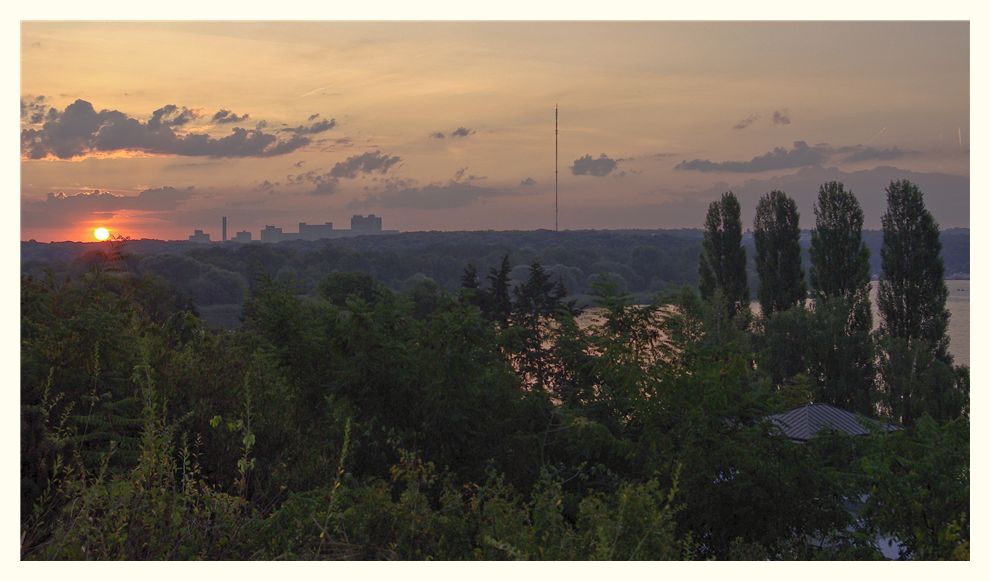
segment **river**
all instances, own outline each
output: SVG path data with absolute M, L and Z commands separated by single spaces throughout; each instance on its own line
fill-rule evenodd
M 956 364 L 970 366 L 970 310 L 969 306 L 970 294 L 970 280 L 946 280 L 946 284 L 949 291 L 947 305 L 950 315 L 947 332 L 950 342 L 949 351 L 953 356 Z M 877 283 L 875 280 L 871 286 L 871 301 L 873 312 L 874 327 L 878 326 L 880 320 L 877 308 Z
M 947 331 L 950 340 L 949 351 L 953 356 L 956 364 L 969 366 L 970 362 L 970 328 L 969 324 L 970 314 L 969 304 L 970 294 L 970 280 L 947 280 L 948 294 L 947 306 L 950 314 L 950 319 Z M 579 326 L 584 327 L 600 320 L 601 310 L 593 307 L 585 310 L 578 320 Z M 877 281 L 871 283 L 871 304 L 873 312 L 873 320 L 875 329 L 879 324 L 880 319 L 877 307 Z M 759 312 L 759 305 L 755 300 L 752 304 L 754 312 Z

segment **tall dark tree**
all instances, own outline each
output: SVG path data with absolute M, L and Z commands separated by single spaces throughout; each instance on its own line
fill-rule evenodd
M 815 208 L 816 224 L 811 233 L 810 257 L 811 261 L 810 278 L 815 304 L 808 353 L 809 375 L 815 391 L 815 400 L 865 414 L 874 414 L 874 350 L 871 336 L 872 320 L 869 295 L 870 289 L 869 251 L 862 239 L 863 212 L 854 194 L 838 182 L 832 181 L 821 186 Z
M 948 361 L 948 339 L 946 332 L 949 316 L 946 306 L 948 290 L 944 280 L 944 271 L 938 225 L 925 206 L 922 193 L 916 185 L 906 180 L 892 181 L 887 190 L 888 208 L 882 219 L 883 231 L 883 245 L 881 249 L 882 276 L 879 283 L 878 306 L 882 318 L 881 327 L 883 335 L 908 339 L 926 340 L 937 358 Z
M 717 201 L 711 203 L 706 217 L 703 247 L 699 262 L 700 288 L 702 297 L 708 301 L 712 301 L 718 292 L 726 303 L 727 312 L 730 317 L 749 306 L 749 290 L 746 275 L 746 258 L 745 251 L 741 244 L 742 236 L 742 227 L 738 200 L 732 192 L 727 192 Z
M 949 316 L 946 306 L 948 291 L 945 282 L 938 225 L 925 206 L 922 193 L 915 184 L 905 180 L 891 182 L 887 190 L 888 209 L 883 218 L 883 245 L 881 249 L 882 276 L 879 285 L 878 303 L 881 316 L 880 339 L 881 343 L 880 374 L 885 406 L 890 415 L 902 422 L 910 424 L 926 414 L 941 420 L 957 417 L 965 411 L 968 400 L 968 380 L 965 373 L 953 368 L 946 332 Z
M 552 342 L 550 321 L 554 318 L 559 308 L 563 306 L 563 299 L 566 295 L 566 289 L 560 281 L 554 282 L 538 260 L 534 259 L 530 265 L 528 280 L 514 289 L 514 299 L 512 307 L 512 332 L 509 337 L 510 349 L 516 356 L 514 363 L 529 384 L 540 390 L 547 389 L 551 372 L 551 350 L 546 346 Z
M 803 269 L 801 263 L 799 216 L 794 200 L 781 191 L 772 191 L 761 198 L 757 207 L 754 225 L 754 235 L 756 250 L 756 267 L 760 280 L 758 296 L 764 316 L 769 319 L 775 313 L 802 304 L 806 294 Z
M 477 269 L 473 263 L 469 263 L 465 268 L 462 274 L 460 294 L 461 298 L 469 304 L 476 306 L 484 312 L 488 312 L 487 301 L 489 295 L 481 290 Z
M 500 323 L 504 327 L 508 325 L 512 309 L 509 281 L 511 268 L 508 254 L 504 254 L 498 269 L 492 267 L 488 276 L 491 286 L 488 299 L 486 303 L 489 307 L 489 318 Z
M 478 277 L 477 269 L 473 263 L 469 263 L 464 269 L 461 280 L 462 282 L 461 287 L 464 289 L 468 289 L 477 290 L 480 285 Z
M 869 251 L 862 239 L 863 211 L 853 192 L 846 190 L 841 182 L 832 181 L 821 186 L 815 208 L 816 224 L 811 233 L 811 242 L 809 250 L 811 265 L 809 274 L 812 291 L 816 298 L 830 298 L 839 297 L 854 299 L 869 289 L 870 277 Z

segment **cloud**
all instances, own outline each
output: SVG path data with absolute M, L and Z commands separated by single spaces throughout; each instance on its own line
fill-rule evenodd
M 29 226 L 50 226 L 73 223 L 82 218 L 91 218 L 97 213 L 106 218 L 112 217 L 114 213 L 123 210 L 133 210 L 147 212 L 157 212 L 174 210 L 193 195 L 194 188 L 177 189 L 173 187 L 163 187 L 144 190 L 133 196 L 114 194 L 109 191 L 99 190 L 69 194 L 62 192 L 48 193 L 43 201 L 25 202 L 22 206 L 22 222 Z
M 46 120 L 54 119 L 58 113 L 56 109 L 48 106 L 45 95 L 33 96 L 28 95 L 26 98 L 21 98 L 20 102 L 21 120 L 30 124 L 38 124 L 42 123 Z
M 390 156 L 379 151 L 374 151 L 358 155 L 349 157 L 345 160 L 334 165 L 329 174 L 331 177 L 352 179 L 356 178 L 359 173 L 375 173 L 384 174 L 394 165 L 400 162 L 401 158 L 397 156 Z
M 475 181 L 479 181 L 483 180 L 487 178 L 487 176 L 479 176 L 472 174 L 467 174 L 468 167 L 463 167 L 458 169 L 455 173 L 453 177 L 453 182 L 464 183 L 470 183 Z
M 701 192 L 691 193 L 690 198 L 705 201 L 705 205 L 723 192 L 731 189 L 739 198 L 744 215 L 751 216 L 761 196 L 774 189 L 785 191 L 796 201 L 801 217 L 801 228 L 811 228 L 814 223 L 813 205 L 817 200 L 819 186 L 829 181 L 839 181 L 855 194 L 862 206 L 865 216 L 867 228 L 879 228 L 881 223 L 881 217 L 887 208 L 885 189 L 893 179 L 907 179 L 916 184 L 925 194 L 925 204 L 943 227 L 969 226 L 970 176 L 939 173 L 915 172 L 890 166 L 882 166 L 856 171 L 843 171 L 837 167 L 809 166 L 791 174 L 770 176 L 763 178 L 747 179 L 740 183 L 720 183 Z M 696 223 L 700 225 L 704 218 L 704 210 L 697 214 Z
M 783 112 L 775 110 L 772 115 L 772 123 L 775 125 L 789 125 L 791 122 L 788 111 L 785 109 Z
M 478 186 L 468 183 L 451 181 L 446 184 L 434 183 L 422 187 L 387 190 L 369 195 L 362 199 L 353 201 L 349 204 L 350 208 L 378 207 L 386 208 L 437 210 L 463 207 L 471 204 L 479 200 L 508 194 L 504 191 L 493 188 Z
M 748 161 L 731 161 L 715 162 L 708 160 L 696 159 L 689 161 L 685 160 L 676 165 L 674 169 L 678 170 L 706 172 L 735 172 L 744 173 L 796 168 L 822 164 L 830 152 L 828 148 L 821 146 L 810 147 L 805 141 L 795 141 L 791 150 L 782 147 L 778 147 L 763 155 L 754 157 Z
M 530 177 L 528 177 L 520 181 L 519 185 L 524 187 L 533 186 L 537 184 L 536 180 Z
M 198 112 L 189 109 L 185 107 L 180 108 L 173 104 L 169 104 L 153 112 L 153 113 L 147 124 L 148 129 L 156 131 L 162 127 L 176 127 L 185 125 L 201 116 Z
M 894 179 L 907 179 L 918 185 L 925 194 L 925 204 L 943 228 L 970 226 L 970 176 L 917 172 L 886 166 L 859 171 L 846 172 L 835 167 L 811 166 L 788 174 L 771 174 L 765 177 L 737 174 L 731 177 L 743 179 L 722 182 L 699 188 L 683 188 L 665 187 L 638 198 L 643 203 L 594 205 L 576 205 L 568 211 L 569 221 L 580 224 L 595 224 L 602 228 L 699 228 L 703 226 L 708 204 L 730 189 L 739 197 L 744 225 L 751 228 L 756 205 L 761 197 L 771 190 L 783 190 L 796 201 L 800 215 L 800 227 L 805 230 L 815 227 L 813 206 L 817 199 L 819 186 L 829 181 L 839 181 L 854 192 L 861 204 L 865 215 L 865 229 L 880 229 L 881 217 L 887 208 L 884 189 Z
M 882 161 L 890 160 L 916 154 L 916 151 L 905 150 L 895 146 L 890 148 L 879 148 L 860 144 L 848 146 L 834 147 L 827 143 L 820 143 L 810 147 L 805 141 L 796 141 L 791 149 L 778 147 L 767 153 L 753 158 L 748 161 L 728 161 L 716 162 L 709 160 L 695 159 L 690 161 L 684 160 L 674 167 L 678 170 L 690 170 L 702 172 L 718 172 L 751 173 L 773 170 L 791 169 L 821 165 L 829 160 L 845 163 L 852 163 L 877 160 Z M 836 159 L 840 155 L 844 156 Z
M 50 155 L 64 160 L 99 152 L 138 151 L 154 155 L 171 155 L 217 157 L 266 157 L 288 153 L 311 143 L 308 138 L 298 135 L 282 141 L 275 134 L 233 127 L 230 134 L 219 138 L 200 133 L 178 134 L 161 119 L 177 119 L 162 113 L 155 124 L 142 122 L 116 110 L 95 110 L 90 102 L 78 99 L 54 118 L 45 122 L 41 129 L 26 128 L 21 131 L 22 154 L 31 159 L 42 159 Z
M 295 175 L 286 175 L 286 181 L 288 185 L 296 185 L 312 184 L 313 188 L 309 193 L 316 195 L 327 195 L 337 193 L 340 180 L 336 177 L 332 177 L 329 173 L 321 173 L 315 170 L 311 170 L 307 172 Z
M 617 161 L 608 157 L 606 154 L 602 153 L 597 160 L 588 154 L 575 160 L 570 168 L 573 175 L 589 175 L 597 177 L 605 177 L 617 168 Z
M 293 128 L 286 128 L 280 130 L 283 132 L 290 132 L 299 135 L 309 135 L 324 132 L 334 128 L 337 125 L 335 119 L 322 119 L 308 126 L 300 125 Z M 310 121 L 313 121 L 313 116 L 310 116 Z
M 444 131 L 437 131 L 430 133 L 430 138 L 443 140 L 448 136 L 452 138 L 465 138 L 475 133 L 475 129 L 473 129 L 460 126 L 446 134 Z
M 311 122 L 320 117 L 320 115 L 319 113 L 316 113 L 311 115 L 307 118 L 308 123 L 309 122 Z
M 774 110 L 770 116 L 772 125 L 789 125 L 791 122 L 787 108 L 782 110 Z M 762 113 L 757 112 L 750 115 L 736 123 L 732 128 L 734 130 L 744 130 L 763 117 Z
M 851 148 L 846 148 L 852 150 L 851 154 L 842 159 L 843 162 L 850 163 L 877 160 L 890 160 L 899 158 L 910 155 L 916 154 L 918 152 L 907 150 L 903 150 L 895 146 L 894 147 L 885 149 L 859 145 Z
M 758 113 L 754 113 L 736 123 L 731 129 L 737 130 L 741 130 L 746 128 L 759 119 L 762 116 Z
M 331 178 L 319 177 L 314 184 L 314 188 L 310 193 L 317 195 L 329 195 L 337 192 L 339 181 L 335 178 Z
M 212 122 L 219 124 L 226 124 L 239 123 L 249 119 L 249 114 L 240 115 L 240 116 L 226 109 L 221 109 L 213 115 Z

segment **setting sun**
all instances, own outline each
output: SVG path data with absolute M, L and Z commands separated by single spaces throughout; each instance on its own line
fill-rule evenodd
M 93 233 L 95 238 L 100 241 L 108 240 L 110 233 L 108 229 L 104 227 L 97 227 Z

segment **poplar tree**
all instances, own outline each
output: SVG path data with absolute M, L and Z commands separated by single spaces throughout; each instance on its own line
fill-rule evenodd
M 870 288 L 869 251 L 862 239 L 863 211 L 853 192 L 846 190 L 841 182 L 832 181 L 822 185 L 814 208 L 816 223 L 811 233 L 810 256 L 810 281 L 816 309 L 810 327 L 809 358 L 809 374 L 813 384 L 817 401 L 868 415 L 874 414 L 874 349 L 871 335 L 872 319 L 869 296 Z
M 756 267 L 760 282 L 758 296 L 764 317 L 768 319 L 776 312 L 783 311 L 802 304 L 806 294 L 803 269 L 801 263 L 799 216 L 794 200 L 781 191 L 772 191 L 761 198 L 758 204 L 754 224 L 754 235 L 756 250 Z
M 699 260 L 700 292 L 705 300 L 711 302 L 715 299 L 716 294 L 720 293 L 726 304 L 727 314 L 731 317 L 740 311 L 748 308 L 749 292 L 746 274 L 746 255 L 741 243 L 742 239 L 742 227 L 738 200 L 731 191 L 722 195 L 721 199 L 710 204 L 706 218 L 702 253 Z
M 883 231 L 883 244 L 881 250 L 882 275 L 879 283 L 878 304 L 882 319 L 881 328 L 884 336 L 927 341 L 934 356 L 945 361 L 949 361 L 947 353 L 948 339 L 946 332 L 949 316 L 946 306 L 948 290 L 944 280 L 944 271 L 938 225 L 925 206 L 922 193 L 916 185 L 906 180 L 893 181 L 886 190 L 888 208 L 882 219 Z
M 965 411 L 968 400 L 968 374 L 966 368 L 953 368 L 946 332 L 949 317 L 946 305 L 948 291 L 944 281 L 944 271 L 938 225 L 925 206 L 922 193 L 915 184 L 905 180 L 891 182 L 887 190 L 888 209 L 883 218 L 882 274 L 879 284 L 878 304 L 881 316 L 880 338 L 882 350 L 880 361 L 880 377 L 886 411 L 897 420 L 909 425 L 926 413 L 940 420 L 953 419 Z
M 870 279 L 869 251 L 862 239 L 862 230 L 864 219 L 863 211 L 854 193 L 845 189 L 843 183 L 832 181 L 822 185 L 814 209 L 817 224 L 811 233 L 811 242 L 809 252 L 811 263 L 809 276 L 813 295 L 820 299 L 840 297 L 854 299 L 864 292 L 868 294 Z

